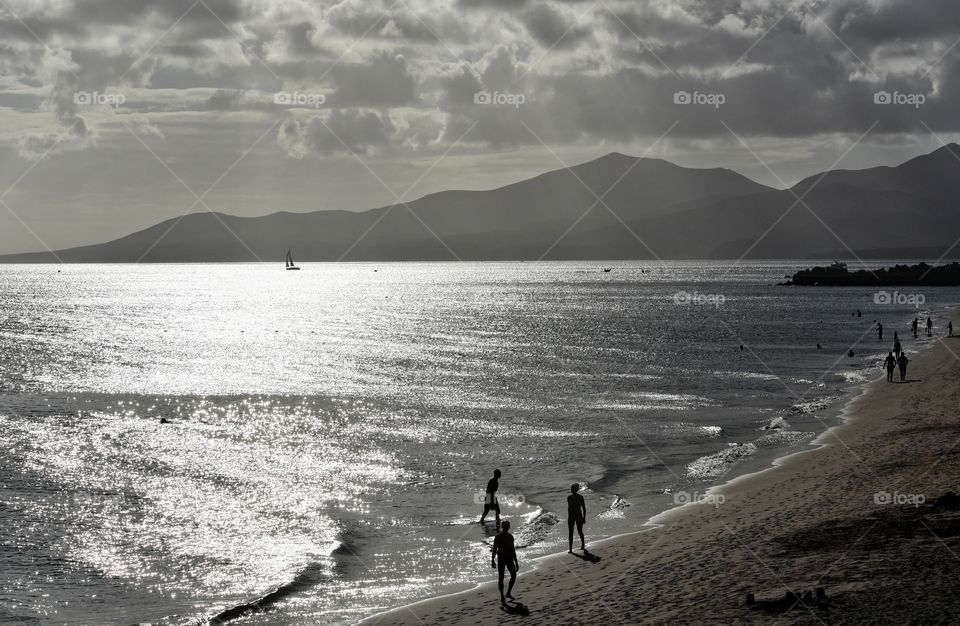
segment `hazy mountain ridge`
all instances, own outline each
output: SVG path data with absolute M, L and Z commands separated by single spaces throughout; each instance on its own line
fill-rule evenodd
M 57 256 L 68 262 L 175 262 L 282 260 L 287 247 L 293 247 L 298 261 L 484 260 L 698 258 L 795 258 L 857 253 L 929 250 L 943 253 L 960 234 L 960 175 L 960 146 L 953 144 L 893 167 L 833 171 L 804 179 L 788 190 L 775 190 L 729 170 L 684 168 L 660 159 L 640 159 L 615 152 L 568 169 L 559 169 L 489 191 L 440 191 L 407 203 L 363 211 L 278 212 L 256 218 L 203 212 L 172 219 L 110 242 L 58 251 Z M 57 260 L 49 252 L 0 256 L 0 262 L 47 262 Z

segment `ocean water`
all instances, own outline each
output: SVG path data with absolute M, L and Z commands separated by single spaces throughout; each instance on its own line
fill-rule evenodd
M 299 273 L 271 265 L 166 265 L 0 266 L 0 623 L 196 624 L 263 598 L 262 610 L 238 618 L 243 624 L 348 623 L 381 610 L 490 579 L 488 552 L 494 527 L 478 525 L 483 489 L 494 468 L 502 469 L 501 506 L 513 524 L 522 560 L 566 548 L 565 502 L 570 483 L 582 483 L 588 507 L 587 540 L 637 530 L 649 516 L 804 444 L 834 421 L 838 401 L 850 387 L 879 374 L 878 365 L 898 330 L 909 355 L 929 339 L 909 336 L 909 319 L 934 310 L 935 332 L 943 334 L 936 312 L 960 299 L 960 289 L 927 289 L 920 306 L 901 292 L 892 304 L 877 304 L 874 290 L 859 288 L 787 288 L 774 284 L 808 263 L 681 263 L 592 263 L 305 264 Z M 886 328 L 881 344 L 872 325 L 879 318 Z

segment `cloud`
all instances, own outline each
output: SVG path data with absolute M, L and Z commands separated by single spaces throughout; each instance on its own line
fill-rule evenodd
M 17 149 L 19 154 L 30 161 L 69 150 L 83 149 L 94 142 L 94 133 L 88 126 L 86 121 L 79 113 L 80 103 L 77 98 L 79 79 L 76 74 L 77 66 L 68 54 L 61 51 L 51 51 L 45 58 L 41 73 L 49 78 L 50 86 L 49 93 L 42 107 L 52 111 L 55 120 L 58 125 L 55 129 L 24 133 L 18 141 Z
M 282 124 L 278 132 L 277 142 L 290 158 L 301 159 L 311 154 L 332 155 L 340 153 L 353 154 L 365 154 L 374 149 L 388 145 L 395 130 L 394 124 L 389 115 L 367 110 L 350 109 L 346 110 L 335 109 L 324 115 L 313 116 L 302 122 L 295 119 L 291 119 Z
M 591 35 L 590 31 L 586 28 L 577 26 L 576 17 L 566 15 L 549 4 L 541 3 L 526 11 L 522 18 L 524 23 L 531 34 L 540 44 L 550 49 L 558 48 L 563 49 L 573 48 Z
M 386 53 L 378 53 L 365 63 L 341 63 L 332 68 L 330 75 L 336 91 L 330 98 L 331 105 L 342 107 L 349 106 L 368 107 L 399 106 L 417 103 L 417 80 L 411 75 L 405 58 L 401 55 L 393 55 Z
M 960 6 L 952 0 L 834 0 L 796 4 L 794 0 L 610 0 L 598 5 L 576 0 L 413 0 L 404 4 L 380 0 L 326 2 L 250 0 L 169 0 L 63 0 L 17 6 L 21 19 L 47 43 L 42 45 L 13 17 L 0 18 L 0 101 L 27 112 L 40 89 L 45 97 L 17 148 L 23 156 L 37 156 L 57 143 L 53 153 L 95 145 L 97 119 L 71 100 L 76 90 L 138 94 L 117 115 L 168 113 L 217 115 L 242 111 L 275 116 L 293 114 L 272 104 L 272 93 L 283 91 L 325 95 L 321 119 L 337 126 L 356 150 L 437 149 L 475 123 L 468 140 L 478 145 L 537 144 L 527 127 L 548 143 L 596 144 L 658 136 L 675 122 L 678 137 L 707 138 L 729 134 L 721 120 L 745 136 L 807 137 L 836 132 L 858 134 L 876 120 L 878 133 L 918 132 L 921 121 L 944 133 L 960 126 L 950 106 L 960 92 L 960 67 L 949 52 L 960 24 Z M 286 123 L 280 141 L 290 155 L 343 153 L 314 120 L 295 117 Z M 880 90 L 924 95 L 923 110 L 875 106 L 872 95 Z M 724 94 L 722 109 L 674 105 L 676 92 Z M 481 91 L 523 95 L 526 103 L 520 108 L 475 105 L 474 98 Z

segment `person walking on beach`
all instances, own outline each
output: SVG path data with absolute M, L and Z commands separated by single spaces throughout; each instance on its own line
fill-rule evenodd
M 583 526 L 586 516 L 586 511 L 585 500 L 579 493 L 580 485 L 575 483 L 570 486 L 571 494 L 567 496 L 568 512 L 569 545 L 568 553 L 573 553 L 574 527 L 578 532 L 581 543 L 581 549 L 586 552 L 585 542 L 583 530 Z
M 503 475 L 499 469 L 495 469 L 493 478 L 489 480 L 486 489 L 484 503 L 484 508 L 479 523 L 483 525 L 486 515 L 492 510 L 495 514 L 496 524 L 500 526 L 500 509 L 496 493 L 499 487 L 499 478 Z
M 495 537 L 492 549 L 492 567 L 498 569 L 498 586 L 502 605 L 507 605 L 506 598 L 513 600 L 512 592 L 516 579 L 519 564 L 516 552 L 514 538 L 509 532 L 510 522 L 504 520 L 501 532 Z M 504 583 L 505 569 L 510 572 L 510 579 L 507 593 L 504 595 Z
M 932 317 L 928 316 L 926 325 L 927 331 L 927 336 L 932 336 Z
M 915 316 L 915 318 L 912 323 L 912 330 L 914 338 L 917 338 L 918 332 L 918 320 Z
M 878 338 L 881 343 L 883 340 L 883 328 L 882 323 L 878 322 L 877 323 Z
M 887 372 L 887 382 L 893 382 L 893 375 L 895 364 L 898 362 L 891 351 L 886 358 L 884 362 Z
M 894 354 L 898 357 L 902 350 L 902 346 L 898 339 L 895 339 L 894 346 Z
M 906 374 L 907 366 L 909 361 L 905 353 L 903 351 L 897 360 L 899 366 L 900 382 L 905 382 L 906 378 Z
M 949 321 L 948 324 L 948 334 L 949 336 L 953 336 L 952 327 L 952 321 Z

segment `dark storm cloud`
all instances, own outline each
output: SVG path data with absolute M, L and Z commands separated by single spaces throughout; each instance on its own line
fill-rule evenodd
M 136 25 L 153 16 L 170 20 L 179 20 L 183 23 L 224 22 L 229 23 L 238 21 L 249 15 L 244 7 L 244 3 L 237 0 L 205 0 L 201 3 L 191 0 L 80 0 L 71 4 L 64 20 L 85 24 L 118 25 Z
M 396 106 L 416 103 L 418 99 L 416 79 L 409 72 L 406 60 L 402 56 L 380 53 L 365 63 L 341 64 L 334 66 L 330 74 L 336 90 L 330 101 L 333 106 Z
M 523 18 L 524 23 L 531 34 L 538 42 L 548 48 L 558 48 L 562 49 L 573 48 L 580 42 L 590 36 L 589 28 L 578 27 L 574 17 L 568 18 L 555 8 L 548 4 L 542 3 L 534 6 L 524 13 Z
M 433 16 L 415 13 L 415 6 L 408 9 L 402 5 L 386 8 L 378 8 L 374 5 L 342 3 L 332 8 L 326 15 L 326 19 L 342 33 L 358 37 L 382 38 L 403 41 L 436 43 L 439 36 L 446 40 L 463 40 L 463 32 L 452 23 L 439 24 Z
M 879 3 L 857 0 L 823 5 L 821 17 L 843 38 L 853 43 L 861 42 L 872 44 L 922 40 L 933 37 L 947 36 L 955 39 L 960 36 L 960 3 L 950 0 L 925 0 L 913 2 L 900 1 Z

